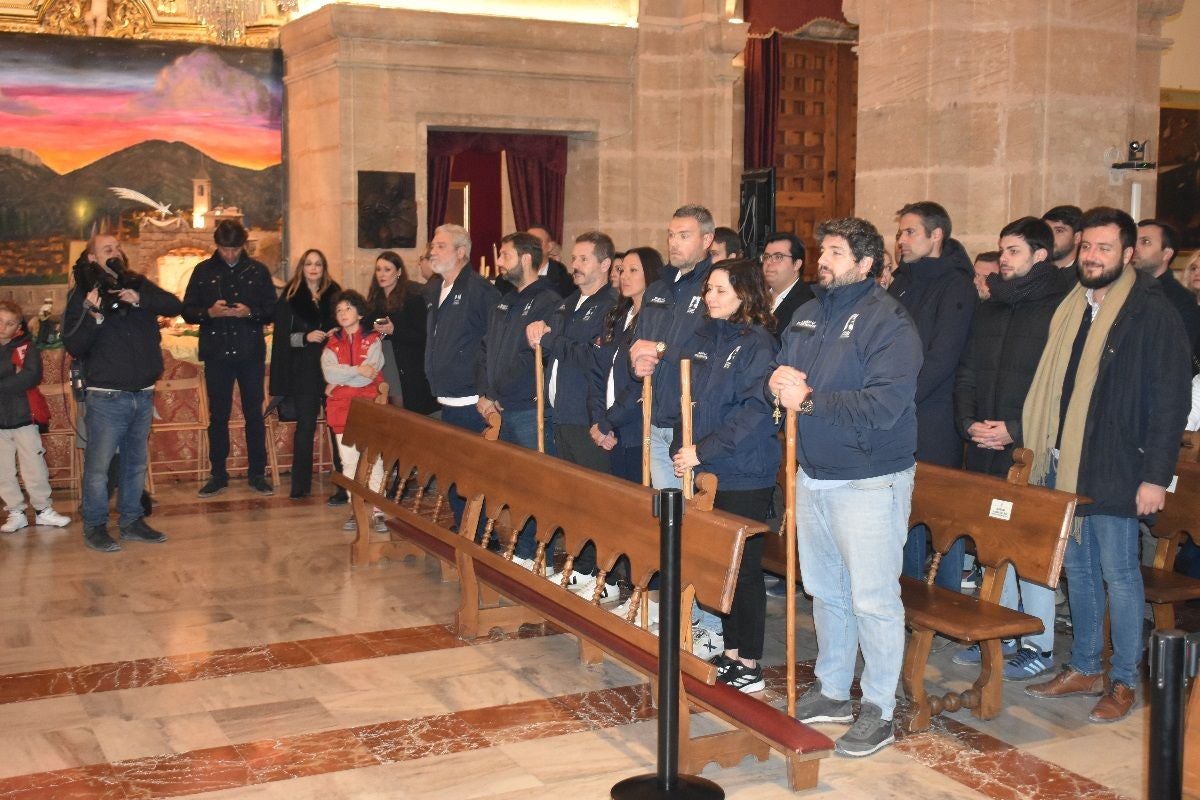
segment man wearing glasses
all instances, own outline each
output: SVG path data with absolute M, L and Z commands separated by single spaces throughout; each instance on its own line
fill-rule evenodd
M 774 332 L 778 341 L 790 322 L 795 311 L 814 297 L 814 293 L 802 279 L 805 248 L 800 239 L 792 234 L 784 232 L 774 232 L 767 237 L 763 253 L 761 257 L 765 280 L 772 302 L 772 309 L 776 323 Z

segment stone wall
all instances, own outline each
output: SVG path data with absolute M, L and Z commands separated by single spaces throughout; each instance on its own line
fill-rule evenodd
M 595 226 L 611 233 L 621 248 L 649 242 L 663 250 L 670 211 L 687 201 L 708 204 L 722 223 L 736 218 L 736 177 L 741 171 L 741 120 L 733 111 L 740 98 L 740 71 L 732 65 L 744 45 L 744 26 L 721 21 L 720 0 L 643 0 L 638 28 L 331 5 L 286 26 L 281 32 L 288 96 L 289 203 L 288 250 L 294 254 L 315 246 L 327 252 L 333 274 L 348 288 L 366 289 L 375 252 L 356 248 L 356 174 L 361 170 L 415 172 L 419 247 L 423 249 L 427 225 L 426 142 L 429 129 L 473 129 L 566 134 L 569 141 L 564 240 Z
M 1019 215 L 1039 215 L 1056 204 L 1129 206 L 1131 181 L 1143 184 L 1141 216 L 1154 212 L 1155 173 L 1111 173 L 1110 163 L 1124 159 L 1125 145 L 1131 138 L 1156 140 L 1161 50 L 1169 43 L 1159 36 L 1162 17 L 1178 10 L 1183 0 L 1021 0 L 929 0 L 900 4 L 887 0 L 845 0 L 846 17 L 859 25 L 859 106 L 856 213 L 873 221 L 889 239 L 895 228 L 895 211 L 905 202 L 928 198 L 942 203 L 951 214 L 955 234 L 971 252 L 994 248 L 999 228 Z

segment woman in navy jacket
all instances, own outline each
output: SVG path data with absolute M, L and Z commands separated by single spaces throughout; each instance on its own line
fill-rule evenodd
M 613 475 L 639 484 L 642 478 L 641 455 L 642 450 L 641 431 L 642 427 L 641 382 L 634 379 L 627 367 L 629 348 L 634 339 L 633 332 L 646 287 L 657 280 L 663 264 L 661 255 L 652 247 L 638 247 L 627 252 L 619 271 L 618 286 L 621 298 L 606 317 L 602 345 L 597 351 L 593 390 L 589 396 L 590 402 L 604 402 L 604 408 L 593 415 L 598 421 L 591 429 L 591 436 L 597 445 L 611 451 L 610 469 Z
M 760 390 L 776 355 L 776 342 L 770 331 L 772 317 L 760 265 L 752 260 L 735 260 L 716 264 L 708 277 L 704 295 L 708 317 L 680 353 L 692 361 L 693 446 L 681 446 L 680 429 L 676 428 L 675 474 L 682 476 L 687 468 L 714 474 L 718 480 L 715 508 L 759 521 L 766 521 L 781 459 L 781 450 L 772 410 Z M 761 667 L 766 604 L 762 562 L 764 535 L 753 536 L 746 541 L 730 614 L 723 618 L 725 651 L 712 660 L 719 666 L 719 680 L 747 693 L 765 688 Z

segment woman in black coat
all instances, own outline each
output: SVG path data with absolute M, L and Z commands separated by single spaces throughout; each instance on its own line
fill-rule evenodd
M 384 251 L 377 257 L 374 273 L 367 296 L 369 318 L 373 323 L 373 330 L 383 335 L 391 344 L 384 348 L 385 362 L 384 372 L 392 402 L 414 412 L 429 414 L 441 407 L 433 396 L 424 371 L 424 354 L 426 339 L 426 306 L 423 298 L 406 276 L 403 260 L 393 251 Z
M 326 259 L 321 250 L 309 249 L 300 257 L 296 269 L 276 304 L 269 388 L 273 397 L 284 397 L 291 403 L 296 418 L 290 498 L 305 498 L 311 493 L 314 436 L 317 418 L 324 398 L 325 383 L 320 364 L 320 358 L 329 332 L 336 327 L 332 299 L 341 289 L 330 277 Z

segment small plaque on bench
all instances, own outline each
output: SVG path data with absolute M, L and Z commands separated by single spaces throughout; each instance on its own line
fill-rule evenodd
M 1013 502 L 999 499 L 993 499 L 991 505 L 989 512 L 989 517 L 1008 521 L 1011 517 Z

